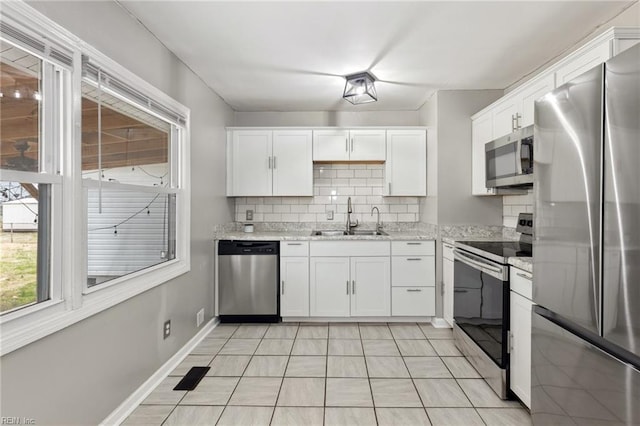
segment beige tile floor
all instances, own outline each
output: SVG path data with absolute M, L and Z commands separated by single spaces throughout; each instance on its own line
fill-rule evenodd
M 428 324 L 405 323 L 401 324 L 301 324 L 284 323 L 269 325 L 218 325 L 146 399 L 123 424 L 172 425 L 346 425 L 464 425 L 531 425 L 529 413 L 519 402 L 500 400 L 456 348 L 449 329 L 437 329 Z M 194 391 L 172 391 L 173 387 L 192 366 L 211 366 L 210 370 Z

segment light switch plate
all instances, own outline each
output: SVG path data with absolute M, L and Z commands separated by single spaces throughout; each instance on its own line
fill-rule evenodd
M 252 210 L 246 210 L 246 220 L 248 221 L 252 221 L 253 219 L 253 215 L 254 211 Z
M 332 210 L 326 212 L 326 216 L 327 220 L 333 220 L 334 218 L 334 211 Z

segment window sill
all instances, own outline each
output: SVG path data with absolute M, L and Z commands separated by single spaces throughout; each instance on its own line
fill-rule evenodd
M 176 260 L 129 275 L 106 287 L 96 287 L 82 297 L 82 306 L 76 309 L 72 309 L 62 300 L 44 302 L 12 313 L 0 319 L 0 357 L 43 338 L 125 301 L 142 293 L 167 282 L 189 271 L 191 266 L 188 261 Z

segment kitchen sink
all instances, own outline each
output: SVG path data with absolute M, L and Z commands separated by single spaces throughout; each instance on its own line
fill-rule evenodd
M 385 236 L 389 235 L 387 233 L 383 231 L 369 230 L 352 230 L 349 235 L 364 236 Z
M 384 236 L 389 235 L 383 231 L 367 230 L 352 230 L 348 233 L 344 230 L 315 230 L 310 234 L 313 236 Z

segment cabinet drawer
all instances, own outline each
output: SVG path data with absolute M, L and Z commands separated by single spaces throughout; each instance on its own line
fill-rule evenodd
M 396 256 L 392 256 L 392 286 L 413 286 L 418 287 L 435 286 L 435 256 L 416 256 L 412 257 Z
M 394 287 L 392 290 L 392 316 L 435 316 L 435 287 Z
M 308 256 L 309 252 L 309 241 L 282 241 L 280 245 L 280 255 L 283 257 L 304 256 Z
M 532 299 L 532 274 L 530 273 L 514 267 L 510 267 L 510 290 L 513 291 L 530 300 Z
M 452 260 L 453 261 L 454 260 L 453 253 L 454 248 L 452 244 L 442 242 L 442 255 L 444 259 Z
M 397 256 L 409 256 L 413 255 L 418 256 L 424 256 L 435 255 L 434 241 L 430 240 L 429 241 L 424 240 L 420 241 L 392 241 L 392 255 Z

